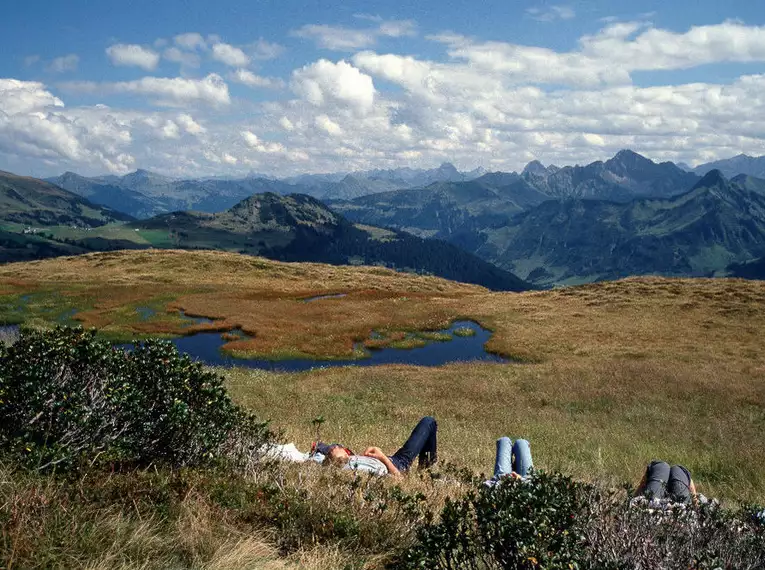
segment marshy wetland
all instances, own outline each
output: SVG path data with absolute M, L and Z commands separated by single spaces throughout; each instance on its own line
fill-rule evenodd
M 381 268 L 282 263 L 233 254 L 210 252 L 144 251 L 105 253 L 0 267 L 0 320 L 40 327 L 70 321 L 95 327 L 116 343 L 150 335 L 193 339 L 196 333 L 220 335 L 236 329 L 243 333 L 226 337 L 226 350 L 254 359 L 353 359 L 360 348 L 392 348 L 401 342 L 415 343 L 417 331 L 441 331 L 457 321 L 471 320 L 493 332 L 484 345 L 488 352 L 519 363 L 459 363 L 430 367 L 395 364 L 365 368 L 339 367 L 290 372 L 248 369 L 243 367 L 220 368 L 235 399 L 265 417 L 302 449 L 316 436 L 310 419 L 324 416 L 323 436 L 357 448 L 373 443 L 389 449 L 399 445 L 418 418 L 429 413 L 439 418 L 441 456 L 473 470 L 490 470 L 496 438 L 502 434 L 531 440 L 536 465 L 589 480 L 634 484 L 646 462 L 659 456 L 689 466 L 703 493 L 725 499 L 761 500 L 765 495 L 765 355 L 761 334 L 765 327 L 765 283 L 739 280 L 638 278 L 542 292 L 501 293 L 431 277 L 397 273 Z M 428 346 L 454 347 L 462 338 L 440 343 L 435 332 Z M 307 298 L 342 293 L 347 296 L 306 302 Z

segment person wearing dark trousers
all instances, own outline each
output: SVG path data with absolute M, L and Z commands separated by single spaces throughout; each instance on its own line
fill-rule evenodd
M 428 416 L 421 419 L 415 427 L 407 440 L 393 455 L 388 456 L 378 447 L 367 447 L 362 455 L 355 455 L 350 449 L 338 444 L 329 445 L 320 443 L 314 446 L 314 450 L 325 455 L 328 463 L 347 469 L 366 471 L 378 474 L 398 475 L 408 471 L 417 458 L 419 468 L 428 468 L 437 462 L 437 421 L 432 417 Z
M 636 491 L 636 495 L 643 495 L 650 499 L 666 500 L 686 504 L 696 500 L 696 489 L 689 470 L 681 465 L 670 466 L 667 462 L 654 460 L 649 464 Z
M 428 416 L 420 420 L 403 446 L 390 457 L 391 462 L 400 472 L 407 471 L 417 458 L 419 468 L 428 468 L 437 462 L 437 423 L 434 417 Z

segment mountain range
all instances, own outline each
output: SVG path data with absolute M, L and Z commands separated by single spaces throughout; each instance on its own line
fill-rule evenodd
M 207 212 L 216 212 L 224 210 L 253 194 L 263 192 L 291 193 L 297 189 L 291 185 L 274 179 L 258 178 L 247 178 L 239 180 L 214 179 L 180 180 L 169 178 L 144 170 L 139 170 L 124 176 L 108 176 L 89 178 L 70 172 L 54 178 L 47 179 L 47 181 L 96 203 L 125 212 L 136 218 L 146 218 L 162 213 L 180 210 L 195 210 Z
M 339 264 L 380 265 L 401 270 L 432 274 L 458 281 L 480 284 L 495 290 L 523 290 L 531 287 L 507 271 L 443 241 L 423 239 L 407 233 L 351 223 L 314 198 L 304 195 L 254 194 L 220 213 L 178 211 L 138 221 L 126 215 L 92 203 L 73 193 L 40 180 L 0 172 L 0 262 L 17 261 L 62 255 L 72 255 L 98 250 L 156 248 L 211 249 L 231 251 L 289 261 L 312 261 Z
M 657 164 L 631 151 L 620 151 L 613 159 L 584 166 L 556 168 L 532 163 L 520 174 L 492 173 L 466 183 L 442 183 L 420 188 L 373 195 L 346 202 L 333 202 L 331 207 L 357 222 L 399 228 L 420 235 L 447 240 L 539 286 L 569 284 L 651 273 L 682 276 L 727 274 L 729 264 L 741 263 L 765 255 L 765 181 L 744 174 L 728 180 L 716 169 L 701 178 L 670 163 Z
M 445 163 L 434 169 L 417 169 L 405 168 L 326 174 L 308 174 L 279 180 L 274 178 L 255 175 L 239 179 L 212 178 L 198 179 L 173 179 L 142 169 L 123 176 L 85 177 L 72 172 L 66 172 L 47 181 L 99 204 L 125 212 L 137 218 L 148 218 L 155 215 L 180 210 L 192 210 L 212 213 L 224 211 L 244 199 L 254 194 L 269 192 L 285 195 L 299 193 L 310 195 L 324 200 L 349 199 L 374 193 L 425 185 L 439 181 L 464 181 L 484 174 L 482 168 L 463 174 L 451 164 Z
M 722 275 L 756 271 L 755 260 L 765 256 L 762 200 L 765 184 L 756 174 L 765 173 L 765 158 L 741 156 L 693 168 L 668 162 L 657 163 L 626 149 L 608 160 L 563 167 L 532 161 L 520 172 L 460 172 L 448 162 L 429 170 L 405 168 L 305 175 L 279 180 L 254 174 L 242 179 L 177 180 L 142 170 L 123 176 L 82 177 L 70 172 L 51 180 L 88 199 L 145 220 L 133 226 L 151 237 L 152 246 L 207 247 L 234 250 L 284 259 L 312 259 L 343 263 L 359 260 L 443 274 L 445 250 L 434 251 L 436 241 L 412 241 L 416 238 L 435 238 L 452 244 L 451 255 L 461 259 L 461 250 L 542 287 L 653 273 L 668 275 Z M 434 265 L 413 250 L 426 249 L 440 261 Z M 121 232 L 118 239 L 137 246 L 139 238 Z M 473 273 L 485 271 L 470 261 Z M 400 251 L 401 243 L 411 250 L 404 256 Z
M 720 170 L 727 178 L 732 178 L 740 174 L 743 174 L 765 179 L 765 156 L 753 157 L 743 154 L 741 154 L 731 158 L 702 164 L 691 170 L 698 175 L 703 175 L 712 170 Z
M 489 173 L 468 182 L 449 182 L 435 183 L 424 187 L 370 195 L 350 201 L 330 201 L 332 207 L 359 222 L 400 228 L 418 235 L 450 240 L 455 235 L 465 234 L 504 224 L 509 217 L 551 200 L 570 199 L 605 200 L 616 202 L 628 202 L 640 197 L 665 198 L 685 192 L 699 180 L 698 176 L 684 171 L 670 162 L 657 164 L 631 151 L 623 150 L 610 160 L 594 162 L 585 166 L 545 167 L 539 162 L 529 163 L 522 173 Z

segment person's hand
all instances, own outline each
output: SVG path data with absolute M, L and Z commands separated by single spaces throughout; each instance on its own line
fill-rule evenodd
M 378 447 L 368 447 L 363 454 L 365 456 L 372 457 L 378 459 L 385 456 L 381 449 Z

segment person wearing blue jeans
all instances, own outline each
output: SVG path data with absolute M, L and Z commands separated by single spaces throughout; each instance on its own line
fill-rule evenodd
M 493 477 L 492 481 L 498 481 L 504 477 L 508 476 L 521 477 L 526 477 L 533 466 L 529 442 L 524 439 L 516 439 L 514 443 L 509 437 L 502 437 L 496 441 L 496 457 Z
M 670 465 L 664 461 L 654 460 L 648 466 L 636 490 L 636 496 L 644 495 L 650 499 L 666 500 L 686 504 L 692 502 L 696 503 L 697 492 L 689 470 L 681 465 Z
M 419 468 L 426 468 L 432 466 L 437 460 L 437 421 L 432 417 L 428 416 L 421 419 L 415 427 L 403 446 L 392 455 L 388 456 L 378 447 L 368 447 L 361 456 L 356 455 L 349 449 L 337 444 L 330 445 L 320 444 L 316 447 L 327 456 L 329 463 L 345 468 L 367 471 L 379 474 L 385 474 L 398 475 L 408 470 L 417 458 Z

